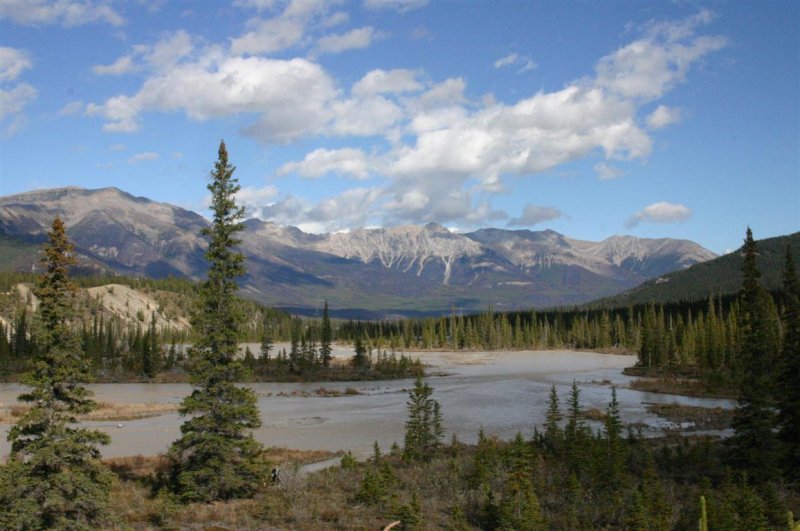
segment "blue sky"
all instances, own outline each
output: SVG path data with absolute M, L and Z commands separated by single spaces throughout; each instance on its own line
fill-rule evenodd
M 692 239 L 718 253 L 738 247 L 749 224 L 757 239 L 800 231 L 800 2 L 442 1 L 402 0 L 325 1 L 235 0 L 230 3 L 205 1 L 0 0 L 0 195 L 60 186 L 113 187 L 205 213 L 206 185 L 220 139 L 224 138 L 242 188 L 239 198 L 249 215 L 315 232 L 435 221 L 457 231 L 485 227 L 541 230 L 547 227 L 577 239 L 600 240 L 615 234 Z

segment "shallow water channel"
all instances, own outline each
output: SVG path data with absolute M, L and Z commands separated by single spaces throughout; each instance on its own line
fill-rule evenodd
M 555 384 L 564 411 L 569 390 L 574 378 L 581 390 L 582 407 L 605 410 L 611 395 L 611 385 L 617 385 L 622 421 L 645 423 L 649 434 L 658 434 L 665 423 L 646 410 L 645 403 L 676 403 L 708 407 L 734 407 L 732 400 L 704 399 L 641 392 L 626 388 L 632 379 L 622 374 L 622 369 L 635 363 L 635 357 L 571 351 L 527 351 L 523 352 L 462 352 L 408 353 L 431 365 L 426 380 L 433 388 L 433 397 L 440 402 L 447 439 L 454 433 L 461 441 L 474 442 L 480 429 L 504 439 L 511 438 L 519 431 L 527 437 L 544 424 L 550 385 Z M 370 455 L 375 440 L 385 451 L 395 442 L 402 445 L 408 392 L 413 380 L 393 380 L 365 382 L 283 383 L 258 383 L 249 385 L 257 394 L 263 425 L 254 435 L 265 445 L 300 449 L 351 450 L 359 458 Z M 179 435 L 180 415 L 173 413 L 139 420 L 86 422 L 112 435 L 112 443 L 102 449 L 103 456 L 152 455 L 164 452 Z M 188 384 L 131 384 L 92 384 L 96 400 L 117 403 L 178 403 L 192 390 Z M 20 384 L 0 384 L 0 404 L 13 403 L 22 390 Z M 312 394 L 320 387 L 343 392 L 351 387 L 361 394 L 326 397 Z M 0 457 L 5 457 L 10 449 L 5 435 L 10 426 L 0 424 Z

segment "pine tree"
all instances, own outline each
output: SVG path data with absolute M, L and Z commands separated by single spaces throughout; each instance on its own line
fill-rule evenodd
M 354 356 L 351 361 L 353 367 L 364 374 L 370 367 L 370 360 L 367 354 L 366 348 L 360 335 L 355 338 L 354 352 Z
M 31 390 L 19 396 L 20 400 L 31 405 L 31 409 L 11 428 L 7 439 L 11 442 L 11 455 L 0 479 L 0 527 L 7 529 L 93 529 L 101 526 L 107 519 L 111 474 L 100 461 L 99 445 L 108 444 L 110 437 L 98 431 L 75 427 L 76 416 L 94 410 L 96 406 L 88 389 L 82 385 L 91 379 L 91 361 L 82 355 L 79 337 L 70 329 L 75 313 L 77 287 L 68 278 L 68 268 L 76 263 L 62 220 L 56 217 L 43 250 L 42 262 L 46 270 L 39 279 L 36 294 L 40 301 L 37 315 L 36 341 L 39 347 L 31 372 L 22 377 Z
M 775 336 L 777 324 L 773 315 L 774 307 L 770 296 L 759 283 L 760 273 L 756 263 L 757 245 L 748 226 L 744 247 L 743 276 L 743 287 L 740 295 L 741 305 L 742 352 L 743 372 L 740 383 L 738 403 L 732 423 L 734 434 L 728 441 L 730 463 L 747 471 L 756 482 L 762 482 L 775 477 L 779 458 L 777 437 L 773 429 L 776 425 L 773 374 L 778 348 Z
M 331 346 L 332 338 L 332 329 L 329 315 L 328 302 L 325 300 L 320 333 L 320 356 L 322 364 L 325 368 L 329 368 L 332 358 L 332 350 Z
M 268 365 L 270 360 L 270 352 L 273 348 L 273 344 L 269 322 L 265 317 L 264 321 L 259 356 L 260 354 L 260 360 L 262 365 Z
M 200 339 L 190 348 L 192 393 L 183 400 L 180 411 L 181 415 L 190 417 L 181 427 L 182 436 L 170 448 L 169 455 L 172 465 L 172 478 L 175 491 L 186 501 L 209 501 L 251 496 L 260 484 L 265 471 L 259 459 L 263 449 L 249 431 L 261 426 L 255 393 L 251 389 L 235 386 L 247 373 L 238 359 L 237 333 L 242 317 L 235 294 L 237 287 L 235 279 L 245 274 L 243 254 L 233 250 L 240 241 L 234 237 L 244 226 L 239 222 L 245 210 L 235 205 L 234 196 L 240 187 L 233 175 L 234 167 L 229 164 L 226 146 L 222 141 L 209 187 L 212 197 L 213 224 L 202 232 L 211 239 L 206 255 L 209 264 L 208 279 L 201 285 L 199 306 L 192 316 L 192 323 Z
M 545 437 L 551 447 L 554 448 L 556 444 L 563 436 L 559 423 L 562 419 L 562 415 L 559 408 L 559 400 L 554 383 L 553 385 L 552 383 L 548 401 L 548 409 L 546 419 Z
M 783 288 L 785 298 L 784 313 L 784 334 L 780 368 L 778 376 L 779 436 L 783 444 L 783 469 L 789 481 L 798 481 L 797 472 L 800 468 L 800 285 L 791 251 L 787 246 L 786 255 Z
M 526 530 L 534 531 L 546 529 L 539 501 L 534 489 L 532 478 L 530 449 L 520 433 L 518 433 L 514 440 L 509 446 L 509 466 L 508 475 L 504 487 L 504 493 L 499 505 L 500 529 L 517 530 L 521 531 Z
M 622 430 L 622 425 L 616 391 L 616 386 L 612 386 L 612 400 L 608 405 L 604 423 L 606 443 L 605 468 L 605 480 L 610 487 L 618 487 L 622 481 L 624 473 L 625 457 L 625 452 L 624 443 L 621 436 Z
M 415 386 L 409 393 L 409 398 L 407 405 L 409 416 L 405 426 L 405 435 L 403 455 L 406 459 L 419 461 L 431 459 L 433 452 L 438 446 L 443 433 L 441 422 L 441 412 L 437 401 L 431 397 L 433 389 L 418 375 L 415 382 Z

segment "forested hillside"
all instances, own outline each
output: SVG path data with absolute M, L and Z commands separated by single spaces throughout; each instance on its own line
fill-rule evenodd
M 623 293 L 588 304 L 589 307 L 616 307 L 630 304 L 663 303 L 682 301 L 694 301 L 705 298 L 710 294 L 719 295 L 735 294 L 741 289 L 743 256 L 741 249 L 709 261 L 696 264 L 687 269 L 661 275 Z M 758 258 L 764 287 L 771 291 L 779 290 L 782 282 L 785 248 L 790 245 L 795 262 L 800 262 L 800 232 L 789 235 L 759 240 L 759 253 Z

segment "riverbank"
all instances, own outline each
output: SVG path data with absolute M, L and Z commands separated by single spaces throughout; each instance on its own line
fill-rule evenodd
M 622 417 L 626 423 L 643 425 L 644 436 L 655 437 L 662 433 L 663 421 L 646 409 L 643 403 L 679 403 L 687 406 L 733 408 L 735 404 L 729 400 L 705 399 L 644 392 L 629 387 L 634 379 L 621 373 L 636 362 L 633 356 L 569 351 L 453 352 L 415 352 L 406 353 L 418 358 L 429 367 L 428 382 L 442 407 L 445 430 L 465 442 L 475 442 L 480 430 L 504 440 L 512 439 L 519 430 L 528 438 L 533 435 L 533 426 L 543 424 L 547 414 L 547 401 L 551 386 L 555 386 L 564 412 L 573 380 L 579 385 L 582 410 L 595 410 L 588 421 L 594 431 L 602 428 L 602 417 L 596 413 L 605 411 L 611 396 L 611 387 L 616 386 Z M 376 440 L 383 449 L 403 441 L 408 390 L 413 384 L 412 378 L 398 380 L 312 383 L 260 383 L 246 384 L 256 393 L 263 425 L 253 433 L 256 439 L 267 445 L 301 450 L 350 451 L 358 458 L 368 457 Z M 129 420 L 86 420 L 85 424 L 111 435 L 112 443 L 100 449 L 105 458 L 162 454 L 179 435 L 183 419 L 176 413 L 180 403 L 192 390 L 191 385 L 180 383 L 91 384 L 96 401 L 118 404 L 165 404 L 159 415 Z M 0 384 L 0 404 L 14 404 L 24 389 L 20 384 Z M 12 423 L 2 422 L 0 426 L 0 437 L 4 438 Z

